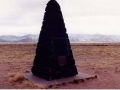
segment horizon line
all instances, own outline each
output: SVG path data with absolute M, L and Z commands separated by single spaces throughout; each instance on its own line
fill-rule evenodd
M 66 33 L 69 35 L 106 35 L 104 36 L 116 35 L 114 36 L 120 35 L 120 34 L 103 34 L 95 33 L 91 34 L 87 33 Z M 21 35 L 15 34 L 4 34 L 0 35 L 1 36 L 20 36 L 33 35 L 38 35 L 39 36 L 41 34 L 33 34 L 29 33 L 31 34 L 25 34 Z

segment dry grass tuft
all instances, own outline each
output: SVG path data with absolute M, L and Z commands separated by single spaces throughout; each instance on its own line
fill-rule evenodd
M 35 85 L 31 82 L 27 80 L 24 80 L 22 84 L 22 87 L 25 88 L 25 87 L 28 88 L 33 88 L 34 86 Z
M 73 83 L 78 84 L 79 82 L 79 80 L 75 79 L 73 82 Z
M 65 81 L 64 83 L 63 81 L 62 85 L 66 85 Z
M 35 84 L 31 82 L 26 79 L 25 78 L 23 74 L 21 73 L 10 73 L 8 74 L 9 80 L 9 82 L 13 84 L 17 84 L 18 87 L 23 88 L 34 88 L 43 89 L 47 89 L 48 87 L 44 85 Z
M 90 78 L 92 79 L 97 78 L 97 75 L 96 75 L 92 77 Z
M 53 86 L 54 85 L 49 85 L 48 88 L 52 88 Z
M 29 89 L 27 88 L 32 89 L 47 89 L 48 87 L 44 85 L 36 84 L 33 83 L 27 80 L 25 80 L 21 83 L 22 84 L 18 86 L 21 88 L 24 88 L 27 89 L 25 88 Z
M 86 80 L 82 79 L 79 79 L 80 82 L 84 82 Z
M 77 79 L 75 75 L 74 78 L 73 83 L 78 84 L 79 82 L 78 77 Z
M 39 89 L 46 89 L 49 88 L 45 85 L 35 84 L 35 86 Z
M 12 83 L 19 82 L 20 83 L 25 80 L 25 78 L 23 74 L 19 73 L 11 73 L 7 75 L 9 76 L 9 82 Z

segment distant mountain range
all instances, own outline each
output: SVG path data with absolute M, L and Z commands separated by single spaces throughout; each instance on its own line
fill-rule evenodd
M 0 42 L 37 42 L 38 40 L 39 35 L 35 35 L 29 34 L 28 35 L 20 36 L 10 35 L 6 35 L 0 36 Z
M 70 42 L 120 42 L 120 35 L 108 35 L 94 34 L 93 35 L 87 34 L 70 34 L 68 35 L 69 37 Z M 27 35 L 21 36 L 7 35 L 0 36 L 0 42 L 37 42 L 38 40 L 39 35 L 35 35 L 29 34 Z
M 91 34 L 70 34 L 69 37 L 70 41 L 73 42 L 109 42 L 107 43 L 114 42 L 120 42 L 120 35 L 107 35 L 95 34 L 89 35 Z

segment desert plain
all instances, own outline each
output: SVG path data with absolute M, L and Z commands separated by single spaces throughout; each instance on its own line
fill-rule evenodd
M 60 89 L 119 89 L 120 87 L 120 43 L 71 43 L 71 47 L 73 52 L 74 57 L 78 72 L 81 72 L 87 74 L 93 75 L 97 75 L 97 78 L 88 80 L 86 80 L 77 84 L 71 83 L 66 84 L 55 87 L 55 88 Z M 32 67 L 36 49 L 37 45 L 36 43 L 0 43 L 0 89 L 21 89 L 21 87 L 18 87 L 22 84 L 18 83 L 13 83 L 9 82 L 9 77 L 7 76 L 11 73 L 21 73 L 30 72 Z M 25 88 L 29 88 L 34 89 L 31 87 L 23 87 Z M 38 88 L 33 88 L 36 89 Z

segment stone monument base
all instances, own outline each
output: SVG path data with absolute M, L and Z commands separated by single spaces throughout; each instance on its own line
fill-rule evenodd
M 71 83 L 69 82 L 73 83 L 71 82 L 75 83 L 79 83 L 80 81 L 84 81 L 85 80 L 97 78 L 97 76 L 95 75 L 90 75 L 82 73 L 79 72 L 78 75 L 77 75 L 73 77 L 63 78 L 55 80 L 49 81 L 46 80 L 33 75 L 31 72 L 29 73 L 24 73 L 25 78 L 34 83 L 37 84 L 48 86 L 49 86 L 53 85 L 52 86 L 56 85 L 60 85 L 66 83 Z M 76 80 L 76 81 L 75 82 L 75 80 Z

